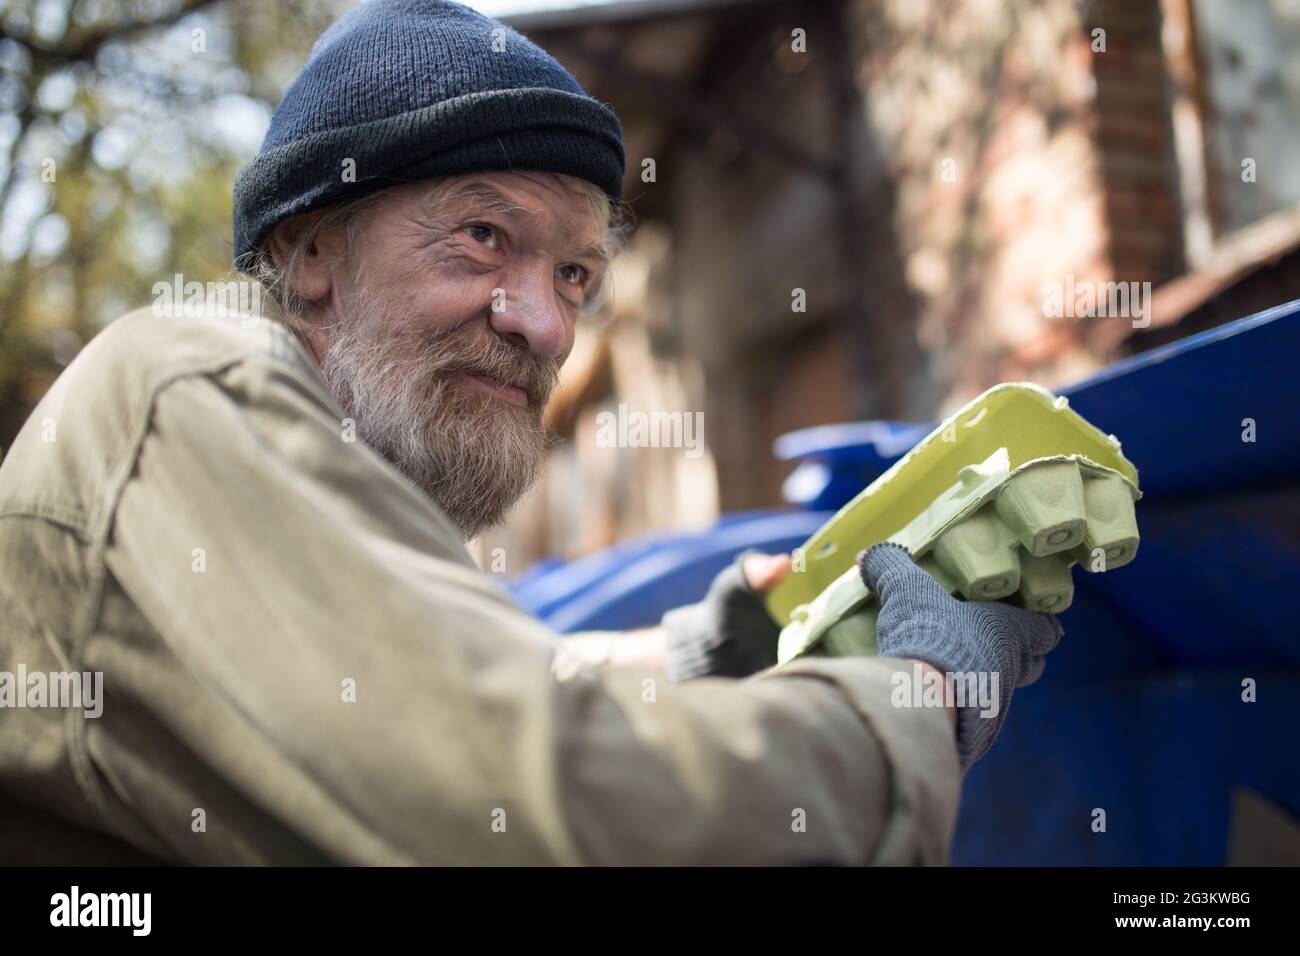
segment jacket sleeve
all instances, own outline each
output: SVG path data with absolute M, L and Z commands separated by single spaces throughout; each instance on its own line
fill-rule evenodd
M 96 658 L 114 695 L 89 733 L 91 759 L 174 854 L 196 862 L 503 863 L 619 864 L 944 863 L 947 858 L 961 778 L 945 712 L 889 706 L 891 660 L 811 661 L 739 681 L 705 679 L 677 686 L 649 671 L 577 667 L 562 678 L 552 672 L 557 638 L 473 566 L 447 518 L 362 444 L 348 441 L 335 410 L 285 374 L 245 363 L 219 374 L 183 377 L 160 390 L 116 509 L 105 559 L 110 578 L 149 624 L 147 640 L 100 626 Z M 167 775 L 150 771 L 150 748 L 165 740 L 189 762 Z M 203 802 L 209 823 L 207 840 L 192 835 L 190 803 Z

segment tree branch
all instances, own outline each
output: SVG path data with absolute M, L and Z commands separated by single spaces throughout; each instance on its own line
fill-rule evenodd
M 62 65 L 67 63 L 92 61 L 101 47 L 110 41 L 153 29 L 168 26 L 188 15 L 220 0 L 183 0 L 175 10 L 156 18 L 129 20 L 95 27 L 70 40 L 66 36 L 57 43 L 48 43 L 35 38 L 29 33 L 17 35 L 0 27 L 0 39 L 8 39 L 24 47 L 36 59 L 44 60 L 53 65 Z

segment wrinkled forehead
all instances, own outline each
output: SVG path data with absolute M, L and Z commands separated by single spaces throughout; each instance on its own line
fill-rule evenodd
M 612 204 L 600 188 L 582 179 L 566 175 L 547 172 L 517 171 L 503 172 L 483 171 L 406 184 L 386 189 L 381 204 L 398 213 L 412 214 L 450 226 L 457 217 L 468 215 L 490 215 L 555 236 L 566 245 L 600 260 L 602 264 L 609 260 L 607 233 L 611 225 Z
M 562 174 L 546 172 L 498 172 L 487 171 L 449 177 L 424 185 L 415 196 L 431 211 L 461 207 L 487 207 L 509 217 L 524 220 L 551 217 L 569 227 L 592 226 L 601 230 L 608 224 L 610 209 L 608 199 L 598 187 L 584 180 Z

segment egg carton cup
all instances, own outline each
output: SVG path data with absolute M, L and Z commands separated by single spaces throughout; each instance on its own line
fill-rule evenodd
M 1108 572 L 1133 561 L 1140 541 L 1134 508 L 1141 495 L 1135 469 L 1121 454 L 1117 438 L 1104 435 L 1068 408 L 1068 403 L 1033 385 L 997 386 L 950 418 L 818 531 L 796 555 L 794 571 L 768 599 L 768 608 L 783 626 L 778 645 L 779 663 L 810 654 L 874 654 L 878 600 L 865 586 L 855 563 L 858 552 L 881 540 L 900 543 L 947 591 L 967 600 L 1005 600 L 1034 611 L 1059 613 L 1071 606 L 1075 564 L 1090 573 Z M 951 483 L 921 507 L 909 481 L 933 482 L 946 466 Z M 910 506 L 910 521 L 886 534 L 869 534 L 887 525 Z M 963 459 L 987 450 L 999 437 L 1009 439 L 979 460 L 962 465 Z M 831 582 L 808 594 L 833 571 Z

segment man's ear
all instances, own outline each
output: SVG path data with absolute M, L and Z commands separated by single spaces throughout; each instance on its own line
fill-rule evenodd
M 292 278 L 297 295 L 307 302 L 317 302 L 326 298 L 332 287 L 331 265 L 341 248 L 341 237 L 338 230 L 317 230 L 303 256 L 296 275 Z M 278 224 L 267 240 L 277 268 L 285 267 L 291 249 L 300 242 L 305 232 L 316 227 L 320 212 L 312 212 L 292 216 Z

